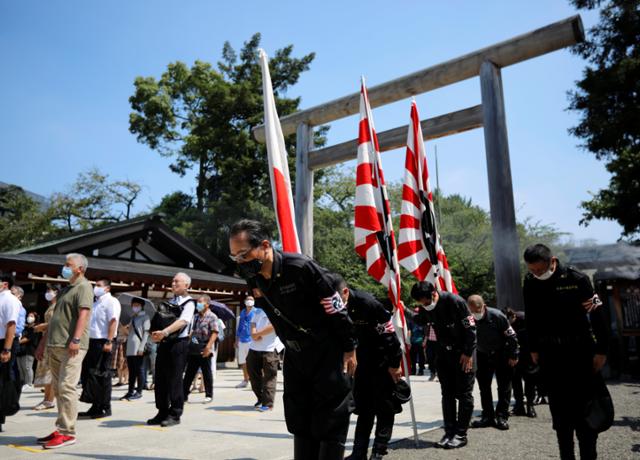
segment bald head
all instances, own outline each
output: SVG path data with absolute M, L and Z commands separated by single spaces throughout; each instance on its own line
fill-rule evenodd
M 478 314 L 484 314 L 485 304 L 483 298 L 479 295 L 470 295 L 467 300 L 467 304 L 471 313 Z

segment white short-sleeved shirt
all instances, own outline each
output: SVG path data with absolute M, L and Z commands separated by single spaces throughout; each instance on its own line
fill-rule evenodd
M 253 340 L 250 342 L 249 349 L 256 351 L 277 351 L 277 352 L 281 351 L 284 346 L 274 331 L 267 335 L 263 336 L 261 340 Z M 251 323 L 255 325 L 258 331 L 271 324 L 265 312 L 260 309 L 256 309 Z
M 90 320 L 89 335 L 90 339 L 114 339 L 108 336 L 109 330 L 109 324 L 112 319 L 119 321 L 121 310 L 121 306 L 119 301 L 109 293 L 105 293 L 94 303 Z
M 20 301 L 8 290 L 0 291 L 0 339 L 5 339 L 7 324 L 11 322 L 17 323 L 18 318 L 21 305 Z
M 184 305 L 182 313 L 178 319 L 186 321 L 187 325 L 180 334 L 177 338 L 183 338 L 188 337 L 190 331 L 193 318 L 195 311 L 195 301 L 189 302 L 185 305 Z M 182 296 L 174 297 L 173 302 L 177 305 L 182 305 L 188 300 L 192 299 L 192 297 L 187 295 L 188 296 Z

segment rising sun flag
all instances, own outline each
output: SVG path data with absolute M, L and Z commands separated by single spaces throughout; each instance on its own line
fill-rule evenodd
M 440 290 L 458 293 L 449 269 L 447 258 L 441 244 L 436 222 L 432 193 L 429 181 L 429 176 L 421 126 L 416 104 L 414 100 L 411 105 L 411 120 L 408 131 L 399 236 L 398 256 L 400 265 L 409 271 L 420 281 L 430 281 Z

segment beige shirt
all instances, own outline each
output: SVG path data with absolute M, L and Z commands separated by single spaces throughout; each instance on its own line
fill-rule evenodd
M 49 323 L 47 332 L 48 340 L 47 345 L 50 347 L 67 347 L 75 330 L 80 311 L 83 308 L 91 310 L 93 303 L 93 290 L 89 281 L 83 277 L 68 285 L 62 290 L 58 296 L 53 315 Z M 89 321 L 88 321 L 80 339 L 80 349 L 84 350 L 88 349 L 89 339 Z

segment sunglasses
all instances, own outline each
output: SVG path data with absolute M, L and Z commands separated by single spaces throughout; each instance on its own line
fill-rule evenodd
M 246 259 L 249 253 L 254 249 L 256 248 L 252 247 L 242 251 L 235 255 L 230 254 L 229 256 L 231 260 L 237 263 L 242 263 L 240 262 L 246 261 Z

